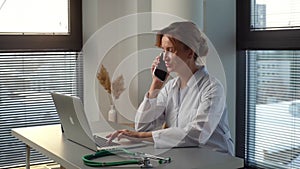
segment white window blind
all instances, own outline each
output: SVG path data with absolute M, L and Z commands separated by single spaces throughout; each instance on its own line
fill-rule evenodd
M 251 29 L 255 31 L 256 30 L 263 30 L 286 29 L 299 29 L 300 27 L 300 1 L 298 0 L 283 0 L 285 1 L 279 0 L 251 0 Z
M 247 105 L 246 122 L 247 126 L 246 133 L 246 153 L 245 155 L 247 163 L 251 166 L 265 168 L 290 168 L 288 169 L 300 168 L 300 82 L 300 51 L 247 51 L 247 61 Z
M 12 166 L 25 165 L 25 145 L 11 135 L 11 129 L 13 128 L 33 126 L 55 124 L 59 124 L 59 119 L 57 114 L 49 92 L 52 91 L 56 91 L 73 95 L 82 96 L 82 60 L 77 52 L 45 52 L 41 53 L 0 53 L 0 139 L 0 168 L 8 168 Z M 33 151 L 31 153 L 31 163 L 36 163 L 48 161 L 48 159 L 37 152 Z

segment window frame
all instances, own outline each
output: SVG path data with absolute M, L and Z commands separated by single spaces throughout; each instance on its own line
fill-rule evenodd
M 251 14 L 250 15 L 251 9 L 251 0 L 236 0 L 237 6 L 237 49 L 242 50 L 294 50 L 300 48 L 300 29 L 278 30 L 266 30 L 252 31 L 250 30 Z
M 70 22 L 69 28 L 70 32 L 69 35 L 0 35 L 0 52 L 8 52 L 31 51 L 81 51 L 82 47 L 82 0 L 69 0 L 70 5 L 69 8 L 69 24 Z
M 236 129 L 235 152 L 236 156 L 245 159 L 247 159 L 246 152 L 249 147 L 244 147 L 247 140 L 246 135 L 247 129 L 247 125 L 248 125 L 246 120 L 248 115 L 246 113 L 249 108 L 247 104 L 248 104 L 247 87 L 250 84 L 247 81 L 247 56 L 247 50 L 300 50 L 300 29 L 280 30 L 266 30 L 252 31 L 250 30 L 251 8 L 251 0 L 236 0 L 236 18 L 237 24 L 236 43 L 236 104 Z M 246 160 L 244 162 L 245 167 L 252 168 Z M 247 134 L 249 137 L 249 132 Z

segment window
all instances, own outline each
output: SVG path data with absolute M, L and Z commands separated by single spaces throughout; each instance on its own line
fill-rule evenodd
M 251 51 L 247 51 L 247 82 L 248 80 L 247 94 L 248 110 L 246 110 L 248 121 L 247 125 L 248 131 L 247 145 L 248 147 L 247 151 L 248 161 L 262 167 L 268 166 L 271 168 L 300 168 L 300 93 L 299 89 L 300 85 L 300 51 L 272 51 L 268 50 L 264 51 Z
M 277 50 L 281 49 L 285 50 L 290 49 L 290 50 L 299 48 L 300 30 L 300 23 L 299 8 L 300 2 L 296 0 L 288 0 L 283 2 L 279 0 L 244 0 L 242 1 L 237 1 L 237 39 L 237 48 L 242 50 L 253 49 L 263 49 Z M 274 23 L 272 15 L 267 15 L 266 11 L 268 11 L 269 7 L 280 1 L 281 7 L 288 6 L 292 6 L 296 9 L 287 14 L 294 17 L 286 17 L 282 19 L 282 17 L 278 17 L 284 15 L 285 11 L 283 11 L 283 8 L 275 8 L 276 13 L 276 17 L 278 22 Z M 292 18 L 293 22 L 288 20 Z M 293 26 L 288 24 L 293 23 Z
M 82 96 L 82 60 L 77 52 L 60 52 L 26 53 L 0 53 L 0 132 L 0 167 L 8 168 L 8 166 L 21 165 L 25 165 L 25 145 L 12 136 L 11 135 L 11 128 L 54 124 L 59 124 L 59 119 L 52 101 L 50 93 L 52 91 L 56 91 L 73 95 Z M 31 162 L 33 163 L 46 161 L 49 160 L 33 150 L 31 157 Z
M 0 106 L 0 168 L 9 168 L 13 166 L 20 166 L 25 165 L 25 145 L 11 135 L 11 128 L 55 124 L 59 124 L 59 119 L 50 95 L 51 90 L 78 96 L 82 98 L 83 94 L 83 82 L 82 71 L 83 60 L 80 53 L 82 45 L 82 35 L 81 0 L 0 0 Z M 32 163 L 38 163 L 45 162 L 50 160 L 34 150 L 32 150 L 30 159 Z
M 32 34 L 36 35 L 41 34 L 60 34 L 65 35 L 69 34 L 69 0 L 7 0 L 0 0 L 0 24 L 1 22 L 0 31 L 3 34 Z
M 241 1 L 237 1 L 237 54 L 237 98 L 236 107 L 237 113 L 236 128 L 236 155 L 245 159 L 245 166 L 248 168 L 300 168 L 300 80 L 300 41 L 298 20 L 300 20 L 300 16 L 297 15 L 298 11 L 292 10 L 292 7 L 299 9 L 300 2 L 291 0 L 285 1 L 280 1 L 281 8 L 271 9 L 278 4 L 278 0 L 245 0 Z M 289 14 L 285 13 L 287 8 L 289 8 Z M 276 22 L 272 19 L 276 15 Z M 291 17 L 286 17 L 286 15 L 291 15 Z
M 272 30 L 281 29 L 279 30 L 288 29 L 299 29 L 300 27 L 300 3 L 296 0 L 287 0 L 283 3 L 282 4 L 282 0 L 252 0 L 251 9 L 251 26 L 250 26 L 252 31 L 267 30 Z
M 80 51 L 82 46 L 82 27 L 81 0 L 0 0 L 0 51 L 35 51 L 53 50 L 58 51 Z

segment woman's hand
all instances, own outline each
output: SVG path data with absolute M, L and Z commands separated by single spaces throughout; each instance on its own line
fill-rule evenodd
M 148 95 L 149 98 L 153 98 L 157 97 L 157 95 L 162 86 L 163 86 L 164 82 L 160 81 L 154 74 L 155 67 L 157 67 L 160 61 L 160 56 L 156 56 L 156 58 L 154 59 L 152 64 L 151 67 L 152 81 L 152 83 L 149 90 Z M 167 80 L 167 77 L 166 78 Z
M 125 138 L 132 141 L 142 141 L 146 140 L 149 141 L 153 140 L 152 137 L 152 132 L 138 132 L 125 129 L 121 130 L 118 130 L 106 136 L 107 139 L 108 137 L 108 141 L 109 145 L 112 141 L 112 140 L 117 139 L 118 141 L 123 138 Z
M 154 74 L 155 67 L 157 67 L 160 62 L 160 57 L 162 56 L 156 56 L 156 57 L 153 61 L 152 65 L 151 66 L 151 72 L 153 80 L 158 82 L 162 83 L 164 83 L 160 81 Z M 166 79 L 168 78 L 169 74 L 167 74 Z

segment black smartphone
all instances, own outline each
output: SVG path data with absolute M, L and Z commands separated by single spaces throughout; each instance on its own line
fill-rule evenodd
M 164 52 L 163 54 L 162 52 L 160 55 L 160 61 L 158 65 L 159 66 L 156 66 L 153 72 L 153 73 L 158 79 L 162 81 L 162 82 L 166 80 L 167 74 L 167 68 L 163 59 Z

